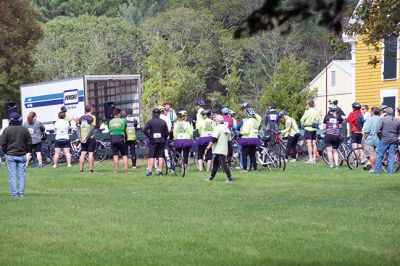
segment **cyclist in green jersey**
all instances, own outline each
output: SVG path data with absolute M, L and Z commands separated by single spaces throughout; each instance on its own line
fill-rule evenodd
M 124 172 L 127 173 L 128 171 L 128 158 L 127 156 L 128 152 L 128 148 L 125 141 L 125 134 L 127 123 L 125 119 L 121 117 L 121 111 L 119 108 L 115 108 L 113 112 L 114 117 L 109 123 L 109 129 L 112 149 L 113 153 L 114 172 L 116 175 L 119 171 L 119 154 L 121 155 L 123 160 Z

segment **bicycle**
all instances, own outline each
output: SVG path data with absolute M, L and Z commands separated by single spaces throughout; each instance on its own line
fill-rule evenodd
M 262 166 L 267 168 L 270 171 L 285 171 L 286 167 L 286 163 L 284 158 L 281 153 L 275 151 L 270 148 L 269 142 L 269 138 L 267 136 L 267 139 L 263 138 L 262 141 L 261 139 L 262 143 L 261 145 L 257 147 L 256 154 L 257 163 Z
M 348 144 L 343 142 L 339 145 L 338 149 L 339 161 L 339 165 L 342 166 L 345 161 L 347 161 L 348 156 L 352 150 Z M 326 146 L 324 146 L 322 150 L 322 156 L 325 163 L 329 166 L 330 164 L 328 154 L 328 150 L 327 152 L 328 147 Z
M 111 143 L 109 142 L 104 142 L 96 139 L 95 142 L 96 140 L 94 155 L 95 162 L 98 163 L 102 162 L 106 159 L 108 154 L 108 150 L 111 149 Z M 81 151 L 81 143 L 79 139 L 77 139 L 71 142 L 71 157 L 75 160 L 79 160 L 80 155 Z M 89 155 L 87 154 L 85 158 L 87 159 L 85 160 L 89 160 Z
M 3 166 L 7 166 L 7 162 L 5 154 L 0 146 L 0 167 Z
M 184 177 L 186 172 L 186 168 L 184 164 L 183 163 L 183 159 L 180 153 L 178 153 L 175 149 L 173 145 L 173 143 L 169 144 L 171 145 L 166 145 L 164 149 L 165 159 L 166 170 L 165 174 L 168 175 L 169 172 L 173 172 L 176 177 L 178 174 Z

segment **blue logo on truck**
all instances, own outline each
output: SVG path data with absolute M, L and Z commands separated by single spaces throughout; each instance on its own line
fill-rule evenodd
M 62 92 L 64 93 L 60 93 L 30 97 L 25 98 L 24 103 L 25 107 L 28 108 L 43 107 L 47 106 L 60 105 L 70 105 L 77 104 L 84 101 L 84 91 L 75 89 L 76 90 L 69 90 Z

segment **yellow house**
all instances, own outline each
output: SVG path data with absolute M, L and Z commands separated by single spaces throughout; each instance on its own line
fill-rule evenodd
M 354 68 L 354 95 L 356 101 L 363 105 L 365 104 L 370 107 L 374 106 L 378 106 L 382 104 L 396 108 L 399 106 L 399 97 L 400 81 L 399 77 L 400 57 L 400 40 L 398 36 L 393 36 L 382 40 L 379 51 L 375 51 L 374 47 L 365 45 L 362 41 L 362 37 L 343 35 L 343 41 L 351 45 L 351 63 Z M 376 66 L 369 64 L 370 58 L 376 56 L 379 62 Z

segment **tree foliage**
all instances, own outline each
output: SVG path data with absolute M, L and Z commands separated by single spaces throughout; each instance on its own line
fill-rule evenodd
M 45 37 L 40 43 L 34 57 L 36 63 L 35 68 L 35 72 L 39 80 L 49 80 L 67 78 L 83 75 L 98 74 L 119 74 L 138 73 L 142 59 L 142 51 L 140 35 L 137 29 L 133 27 L 128 23 L 118 18 L 97 17 L 85 15 L 77 18 L 58 18 L 49 22 L 44 25 L 44 31 Z
M 400 31 L 400 0 L 364 0 L 355 10 L 352 18 L 346 30 L 348 34 L 363 36 L 362 40 L 365 44 L 374 46 L 377 51 L 379 51 L 382 40 L 393 35 L 399 35 Z M 376 56 L 371 57 L 370 63 L 376 66 L 379 61 Z
M 4 0 L 0 2 L 0 89 L 0 107 L 3 111 L 4 102 L 10 100 L 14 101 L 19 99 L 19 86 L 23 83 L 31 82 L 31 70 L 33 66 L 32 53 L 42 35 L 42 32 L 32 9 L 25 0 Z
M 307 64 L 303 61 L 296 60 L 295 56 L 291 55 L 283 59 L 278 70 L 268 85 L 265 87 L 262 99 L 262 105 L 267 108 L 270 102 L 274 102 L 279 109 L 286 109 L 294 119 L 300 119 L 304 111 L 307 99 L 314 99 L 316 95 L 314 91 L 306 87 L 306 82 L 308 77 Z
M 120 7 L 120 15 L 123 19 L 136 26 L 142 24 L 144 20 L 155 15 L 156 14 L 164 10 L 167 0 L 156 1 L 146 0 L 128 0 L 127 3 L 123 3 Z
M 35 9 L 41 22 L 46 22 L 51 20 L 59 16 L 77 17 L 86 14 L 96 16 L 102 16 L 102 15 L 110 17 L 117 16 L 119 11 L 119 6 L 127 2 L 127 0 L 30 0 L 32 5 Z

